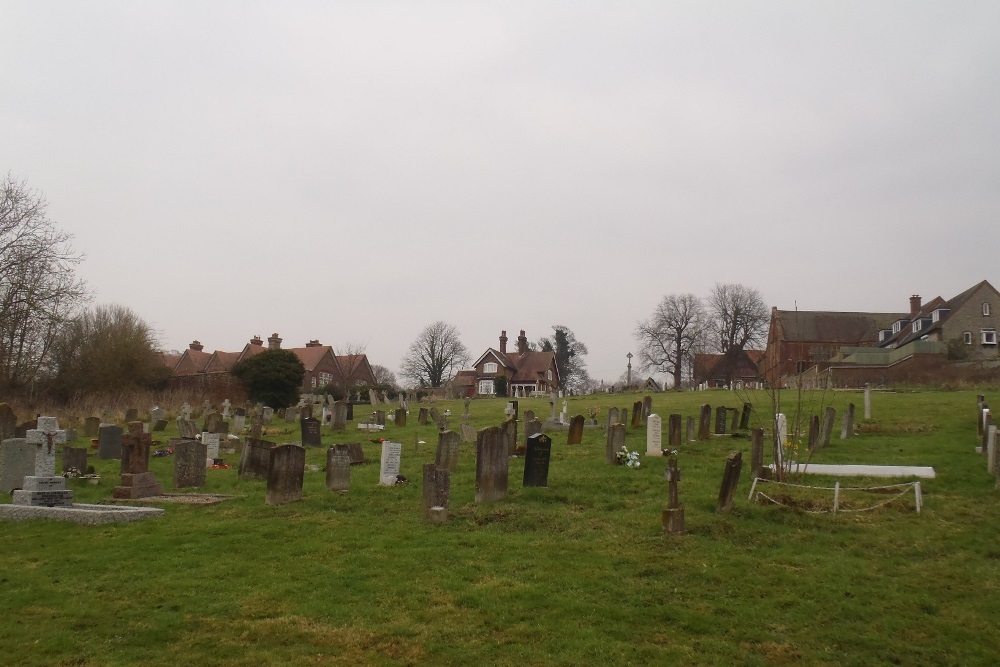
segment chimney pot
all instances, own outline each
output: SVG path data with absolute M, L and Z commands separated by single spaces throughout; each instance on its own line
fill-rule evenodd
M 915 294 L 910 297 L 910 311 L 911 317 L 915 317 L 920 311 L 921 307 L 921 297 Z

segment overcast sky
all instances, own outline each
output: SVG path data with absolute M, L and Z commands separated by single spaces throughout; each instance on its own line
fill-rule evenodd
M 997 230 L 1000 215 L 1000 3 L 996 2 L 341 2 L 61 2 L 0 0 L 0 167 L 46 195 L 51 218 L 72 235 L 96 303 L 126 304 L 158 328 L 165 349 L 181 349 L 197 338 L 210 350 L 239 351 L 252 335 L 280 334 L 289 348 L 318 337 L 324 344 L 364 343 L 371 361 L 395 369 L 419 330 L 437 319 L 456 325 L 473 357 L 523 328 L 532 342 L 564 323 L 589 347 L 588 366 L 595 379 L 617 380 L 635 347 L 633 328 L 668 293 L 706 294 L 715 282 L 744 282 L 780 309 L 906 311 L 911 293 L 949 298 L 984 278 L 999 286 Z

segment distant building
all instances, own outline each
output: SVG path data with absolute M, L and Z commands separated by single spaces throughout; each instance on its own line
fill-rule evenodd
M 474 376 L 475 390 L 472 395 L 483 396 L 495 395 L 495 378 L 502 377 L 507 379 L 507 395 L 511 397 L 524 397 L 536 394 L 546 394 L 558 389 L 560 379 L 554 352 L 530 350 L 524 330 L 521 330 L 514 351 L 508 352 L 507 347 L 508 338 L 504 329 L 499 338 L 499 349 L 489 348 L 477 359 L 472 370 L 461 371 L 463 382 L 468 383 Z
M 711 388 L 717 388 L 728 387 L 731 383 L 738 388 L 755 386 L 761 379 L 759 365 L 766 352 L 762 350 L 736 350 L 728 354 L 694 354 L 694 381 L 696 385 L 706 384 Z

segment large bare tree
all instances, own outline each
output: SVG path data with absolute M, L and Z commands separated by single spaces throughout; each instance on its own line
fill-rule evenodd
M 410 380 L 419 386 L 439 387 L 454 376 L 455 372 L 468 363 L 469 355 L 467 350 L 460 339 L 460 334 L 456 327 L 440 320 L 425 327 L 411 345 L 401 363 L 400 373 L 402 377 Z
M 690 368 L 690 360 L 695 346 L 703 334 L 706 324 L 705 310 L 700 299 L 695 294 L 669 294 L 662 298 L 650 318 L 637 324 L 634 334 L 639 344 L 638 350 L 639 364 L 643 369 L 669 373 L 672 377 L 674 389 L 680 389 L 685 368 Z
M 745 349 L 763 346 L 765 342 L 769 320 L 768 308 L 758 290 L 742 284 L 730 283 L 716 283 L 708 296 L 708 307 L 711 316 L 714 342 L 719 352 L 724 355 L 725 371 L 728 381 L 731 381 L 739 355 Z
M 60 230 L 47 216 L 47 203 L 43 196 L 8 174 L 0 184 L 0 387 L 11 390 L 23 387 L 35 379 L 61 325 L 70 318 L 87 297 L 85 284 L 76 276 L 74 267 L 83 259 L 71 246 L 71 235 Z

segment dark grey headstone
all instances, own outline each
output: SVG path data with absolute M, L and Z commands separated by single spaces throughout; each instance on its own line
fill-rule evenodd
M 429 413 L 427 408 L 421 407 L 418 414 L 418 425 L 427 425 L 428 421 Z
M 321 446 L 321 424 L 319 420 L 310 417 L 300 421 L 301 433 L 301 438 L 303 446 Z
M 195 421 L 181 418 L 177 418 L 177 422 L 179 437 L 187 439 L 193 439 L 197 436 L 199 432 Z
M 720 406 L 716 408 L 715 423 L 715 427 L 714 434 L 725 434 L 727 431 L 727 427 L 728 409 L 724 406 Z
M 30 444 L 23 438 L 9 438 L 0 442 L 0 491 L 7 496 L 15 489 L 23 488 L 23 481 L 25 476 L 35 476 L 35 461 L 37 448 L 35 444 Z
M 183 488 L 202 487 L 206 484 L 207 476 L 207 445 L 196 440 L 179 438 L 170 439 L 170 444 L 174 451 L 174 465 L 173 486 L 178 489 Z
M 96 417 L 88 417 L 84 419 L 84 426 L 83 431 L 84 437 L 93 438 L 99 436 L 100 418 Z
M 698 440 L 702 441 L 710 439 L 711 435 L 711 428 L 712 410 L 710 404 L 704 404 L 701 408 L 698 431 Z
M 568 445 L 582 444 L 582 439 L 584 427 L 584 415 L 577 415 L 571 418 L 568 431 L 567 442 Z
M 151 431 L 154 432 L 161 432 L 165 430 L 169 422 L 165 419 L 159 419 L 152 424 Z
M 435 463 L 439 468 L 444 468 L 452 472 L 456 472 L 458 462 L 459 448 L 461 441 L 461 437 L 458 433 L 449 430 L 439 432 Z
M 551 453 L 551 438 L 543 433 L 539 433 L 528 437 L 523 475 L 523 486 L 546 487 Z
M 606 446 L 606 463 L 613 465 L 618 463 L 618 455 L 625 443 L 625 437 L 626 433 L 624 424 L 619 423 L 611 426 L 607 435 Z
M 114 425 L 102 425 L 99 429 L 99 445 L 98 454 L 99 458 L 104 460 L 117 459 L 121 458 L 123 430 L 120 426 Z
M 88 451 L 86 448 L 64 447 L 62 451 L 62 470 L 65 472 L 72 468 L 76 470 L 81 474 L 86 474 L 87 470 L 87 461 Z
M 252 439 L 248 439 L 244 445 L 238 470 L 238 474 L 241 479 L 266 479 L 270 458 L 270 451 L 277 446 L 274 442 Z
M 681 446 L 682 438 L 682 415 L 675 413 L 668 416 L 668 448 L 673 450 L 677 449 Z
M 305 463 L 305 449 L 297 445 L 284 445 L 271 448 L 267 476 L 266 505 L 279 505 L 301 500 L 303 487 Z
M 508 464 L 509 460 L 508 445 L 499 427 L 490 427 L 479 431 L 477 437 L 476 486 L 475 502 L 485 502 L 498 500 L 506 496 L 508 487 Z

